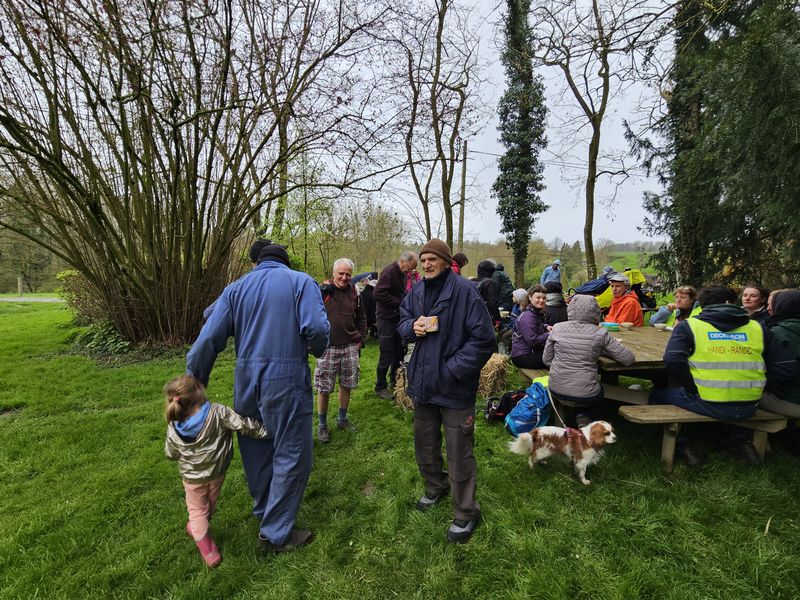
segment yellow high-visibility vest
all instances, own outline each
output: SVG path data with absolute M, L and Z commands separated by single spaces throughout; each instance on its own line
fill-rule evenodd
M 676 320 L 677 313 L 677 309 L 672 312 L 669 316 L 666 321 L 666 325 L 670 327 L 674 327 Z M 689 316 L 693 317 L 701 313 L 702 308 L 698 305 L 694 307 Z
M 753 320 L 742 327 L 726 332 L 720 331 L 710 324 L 695 317 L 686 320 L 694 336 L 695 350 L 689 357 L 689 367 L 700 397 L 707 402 L 750 402 L 759 400 L 766 382 L 766 367 L 763 359 L 764 337 L 761 325 Z
M 613 289 L 609 286 L 605 291 L 595 297 L 596 300 L 601 309 L 606 309 L 610 307 L 613 300 Z

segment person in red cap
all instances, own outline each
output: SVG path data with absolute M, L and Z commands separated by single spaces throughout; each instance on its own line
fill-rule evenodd
M 415 457 L 427 489 L 415 506 L 422 512 L 438 504 L 449 492 L 453 496 L 454 518 L 445 535 L 450 542 L 463 543 L 469 540 L 479 520 L 480 508 L 476 498 L 477 463 L 473 454 L 475 403 L 481 369 L 491 356 L 496 346 L 494 328 L 486 307 L 473 282 L 458 276 L 451 270 L 452 256 L 447 243 L 434 238 L 423 245 L 419 256 L 423 271 L 422 285 L 415 285 L 400 305 L 400 320 L 397 329 L 404 340 L 415 345 L 407 370 L 407 393 L 415 405 L 414 428 Z M 442 449 L 442 429 L 444 434 L 449 471 L 444 471 Z

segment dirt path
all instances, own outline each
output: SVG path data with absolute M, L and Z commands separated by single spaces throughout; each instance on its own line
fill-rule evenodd
M 20 297 L 0 297 L 0 301 L 20 303 L 18 302 L 42 302 L 47 303 L 60 302 L 64 302 L 64 300 L 60 298 L 54 297 L 27 297 L 24 296 Z

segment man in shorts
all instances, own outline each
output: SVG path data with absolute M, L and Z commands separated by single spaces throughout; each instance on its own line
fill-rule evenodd
M 351 393 L 358 385 L 360 368 L 359 364 L 360 350 L 366 341 L 367 333 L 367 323 L 364 309 L 354 286 L 351 282 L 354 266 L 353 261 L 347 258 L 341 258 L 334 261 L 332 279 L 321 286 L 322 295 L 330 325 L 330 344 L 323 355 L 317 362 L 314 374 L 314 384 L 317 391 L 318 423 L 317 439 L 322 443 L 330 442 L 330 433 L 327 426 L 327 417 L 329 398 L 335 386 L 337 375 L 339 379 L 339 408 L 337 422 L 337 429 L 355 432 L 356 428 L 347 418 L 347 414 Z

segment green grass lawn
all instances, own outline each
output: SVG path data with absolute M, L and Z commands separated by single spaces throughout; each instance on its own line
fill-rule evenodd
M 590 488 L 577 483 L 568 465 L 555 461 L 531 473 L 524 458 L 506 451 L 507 433 L 478 419 L 477 452 L 483 521 L 469 545 L 453 546 L 443 539 L 452 514 L 447 501 L 423 515 L 412 506 L 422 489 L 412 453 L 411 417 L 371 394 L 378 349 L 371 343 L 362 358 L 363 382 L 354 396 L 351 415 L 361 430 L 354 434 L 334 431 L 331 444 L 315 447 L 315 465 L 298 521 L 318 533 L 312 546 L 281 556 L 261 556 L 256 548 L 257 523 L 249 514 L 250 504 L 237 451 L 211 528 L 225 557 L 219 569 L 207 571 L 184 529 L 186 515 L 175 464 L 164 459 L 161 386 L 185 367 L 181 357 L 110 368 L 69 352 L 64 342 L 70 332 L 70 315 L 61 305 L 0 303 L 0 598 L 389 598 L 795 598 L 800 597 L 800 460 L 776 450 L 763 467 L 752 468 L 713 452 L 707 465 L 693 472 L 681 466 L 668 478 L 659 472 L 660 429 L 631 425 L 610 414 L 620 437 L 602 462 L 589 470 Z M 213 400 L 230 404 L 234 358 L 229 351 L 218 360 L 208 391 Z

